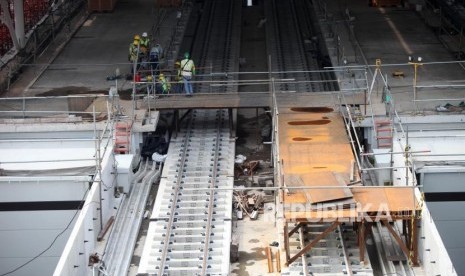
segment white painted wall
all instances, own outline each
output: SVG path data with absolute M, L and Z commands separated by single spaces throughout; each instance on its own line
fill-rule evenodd
M 90 177 L 37 177 L 31 176 L 33 177 L 0 177 L 0 202 L 19 202 L 42 201 L 71 201 L 82 200 L 85 192 L 88 189 Z
M 420 222 L 418 246 L 420 262 L 424 270 L 425 275 L 448 275 L 452 276 L 457 274 L 448 252 L 440 235 L 433 216 L 431 214 L 426 203 L 423 203 L 422 212 L 422 217 Z M 410 170 L 406 168 L 399 168 L 393 170 L 393 181 L 395 186 L 414 186 L 414 176 Z M 393 152 L 403 152 L 406 145 L 406 138 L 399 134 L 394 134 L 393 141 Z M 425 150 L 425 144 L 431 143 L 426 140 L 426 137 L 421 139 L 410 139 L 409 142 L 412 151 Z M 394 167 L 401 167 L 406 165 L 406 161 L 403 154 L 393 154 Z M 422 198 L 419 189 L 415 189 L 415 193 L 416 199 L 422 203 Z M 446 141 L 444 147 L 454 147 L 451 141 Z M 438 142 L 439 145 L 445 142 L 443 138 L 439 138 L 442 143 Z M 459 145 L 455 144 L 456 148 Z
M 97 177 L 87 197 L 83 208 L 79 215 L 72 231 L 53 274 L 57 276 L 65 275 L 73 276 L 92 275 L 92 267 L 88 267 L 88 262 L 89 256 L 97 251 L 96 248 L 98 244 L 97 237 L 100 231 L 100 226 L 105 224 L 112 215 L 115 215 L 118 199 L 114 197 L 114 188 L 117 183 L 116 179 L 114 155 L 112 154 L 111 148 L 106 152 L 102 162 L 102 173 L 101 180 Z M 101 195 L 102 201 L 102 220 L 100 220 L 99 200 L 100 194 L 100 188 L 99 183 L 102 183 Z
M 71 221 L 76 211 L 71 210 L 65 211 L 22 211 L 0 212 L 0 275 L 10 271 L 29 261 L 51 245 L 50 249 L 34 261 L 13 273 L 8 274 L 14 276 L 51 275 L 56 264 L 57 264 L 63 248 L 74 224 L 74 220 Z M 54 241 L 54 240 L 60 232 L 64 232 Z M 65 230 L 69 223 L 69 227 Z
M 427 205 L 425 204 L 422 210 L 422 214 L 421 225 L 419 235 L 419 256 L 426 275 L 446 275 L 451 276 L 458 275 L 456 271 L 436 226 L 435 221 L 429 210 Z
M 0 212 L 0 274 L 7 273 L 32 259 L 52 244 L 56 236 L 63 231 L 49 250 L 28 265 L 9 275 L 50 275 L 60 256 L 63 248 L 74 224 L 74 219 L 72 223 L 71 221 L 78 210 L 62 210 L 58 211 L 6 211 Z M 0 202 L 59 201 L 78 201 L 83 199 L 89 184 L 89 177 L 0 177 Z M 67 230 L 64 229 L 70 224 Z

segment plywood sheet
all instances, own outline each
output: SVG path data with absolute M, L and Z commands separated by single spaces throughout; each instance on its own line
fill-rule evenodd
M 299 212 L 285 212 L 285 216 L 287 221 L 291 221 L 314 222 L 325 222 L 336 221 L 336 220 L 341 222 L 346 221 L 353 221 L 357 219 L 359 214 L 356 209 L 341 209 L 339 210 L 311 210 Z
M 394 212 L 398 212 L 407 214 L 416 210 L 418 211 L 420 206 L 415 198 L 413 189 L 401 187 L 353 187 L 351 190 L 353 195 L 353 199 L 356 204 L 352 204 L 349 209 L 339 208 L 334 207 L 326 209 L 325 208 L 316 210 L 307 205 L 304 210 L 285 205 L 285 214 L 286 220 L 293 221 L 319 221 L 324 221 L 333 218 L 343 221 L 349 218 L 361 218 L 365 216 L 368 211 L 377 214 L 388 214 Z
M 309 203 L 313 204 L 331 201 L 348 198 L 352 197 L 352 194 L 345 184 L 340 182 L 336 177 L 333 172 L 327 171 L 320 172 L 313 172 L 302 174 L 296 175 L 298 174 L 285 175 L 285 182 L 286 186 L 300 186 L 298 187 L 307 186 L 310 188 L 308 189 L 304 189 L 303 193 L 304 193 L 306 198 Z M 311 186 L 316 187 L 321 187 L 323 186 L 328 187 L 327 189 L 323 188 L 316 188 L 312 189 Z
M 412 211 L 418 208 L 418 204 L 415 199 L 413 189 L 401 187 L 385 187 L 381 188 L 377 187 L 357 187 L 352 190 L 355 200 L 362 205 L 365 212 L 373 212 L 384 211 L 393 212 Z

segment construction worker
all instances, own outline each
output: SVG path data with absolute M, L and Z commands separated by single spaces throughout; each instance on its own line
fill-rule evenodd
M 180 61 L 176 61 L 174 65 L 174 70 L 175 80 L 173 83 L 173 89 L 175 93 L 180 93 L 182 92 L 183 84 L 182 85 L 183 80 L 181 74 L 181 65 Z
M 184 59 L 182 60 L 181 61 L 180 66 L 181 70 L 181 74 L 183 81 L 184 85 L 184 89 L 188 97 L 192 96 L 193 94 L 192 84 L 190 82 L 192 78 L 193 75 L 195 75 L 195 66 L 193 60 L 190 59 L 190 55 L 187 51 L 184 55 Z
M 160 57 L 161 59 L 163 49 L 162 48 L 159 44 L 156 44 L 155 46 L 151 48 L 149 61 L 150 61 L 152 72 L 155 72 L 158 68 Z
M 138 67 L 139 46 L 139 40 L 135 40 L 129 45 L 129 49 L 128 60 L 131 62 L 130 67 L 130 72 L 133 72 L 135 62 L 137 63 L 136 66 Z
M 145 32 L 142 35 L 141 39 L 140 37 L 140 43 L 141 51 L 143 54 L 147 54 L 148 50 L 150 46 L 150 38 L 149 40 L 147 32 Z
M 166 79 L 164 75 L 165 74 L 160 73 L 159 76 L 158 88 L 158 92 L 161 94 L 169 94 L 171 88 L 169 83 Z
M 147 92 L 148 94 L 152 94 L 155 89 L 154 90 L 155 84 L 152 74 L 151 76 L 150 74 L 146 76 L 145 80 L 147 84 Z

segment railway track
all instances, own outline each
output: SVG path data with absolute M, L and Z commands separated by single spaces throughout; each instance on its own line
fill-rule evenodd
M 228 125 L 227 110 L 197 110 L 192 112 L 191 117 L 177 137 L 171 141 L 168 155 L 163 172 L 159 190 L 151 216 L 151 221 L 138 273 L 146 273 L 152 275 L 173 275 L 206 275 L 210 274 L 227 275 L 229 271 L 229 249 L 231 230 L 231 209 L 233 180 L 234 148 L 234 141 L 230 139 L 230 131 Z
M 267 45 L 272 57 L 271 63 L 273 72 L 279 72 L 274 76 L 279 79 L 285 79 L 289 80 L 279 84 L 278 90 L 284 91 L 311 92 L 327 91 L 333 88 L 325 83 L 324 80 L 330 80 L 332 76 L 320 69 L 318 60 L 319 56 L 319 45 L 314 39 L 317 35 L 312 22 L 309 18 L 311 13 L 311 8 L 308 1 L 297 0 L 285 1 L 274 0 L 265 2 L 265 13 L 266 19 L 270 21 L 267 25 Z
M 206 0 L 203 5 L 202 14 L 198 27 L 197 34 L 193 42 L 192 49 L 192 55 L 196 63 L 198 69 L 198 75 L 195 79 L 196 83 L 195 88 L 196 93 L 214 93 L 237 92 L 237 86 L 218 86 L 212 87 L 209 81 L 213 80 L 211 73 L 238 71 L 239 50 L 240 38 L 240 25 L 236 23 L 241 21 L 241 1 L 224 0 L 222 1 Z M 236 76 L 224 74 L 215 74 L 214 80 L 230 81 L 235 79 Z

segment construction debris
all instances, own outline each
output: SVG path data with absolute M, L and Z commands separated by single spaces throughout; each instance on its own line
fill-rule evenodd
M 237 177 L 242 176 L 252 176 L 258 167 L 259 163 L 260 162 L 256 160 L 252 161 L 248 161 L 244 162 L 245 160 L 246 159 L 240 160 L 243 162 L 237 162 L 238 160 L 236 157 L 235 167 L 236 175 Z
M 436 111 L 441 112 L 446 112 L 461 111 L 465 110 L 465 104 L 463 101 L 457 106 L 455 106 L 449 103 L 445 103 L 447 104 L 440 106 L 442 105 L 436 106 Z
M 263 212 L 264 203 L 265 195 L 263 192 L 255 191 L 251 191 L 247 193 L 240 191 L 235 191 L 234 194 L 234 198 L 233 207 L 236 211 L 237 219 L 239 220 L 243 218 L 243 214 L 246 214 L 250 219 L 254 220 L 258 218 L 258 214 Z

